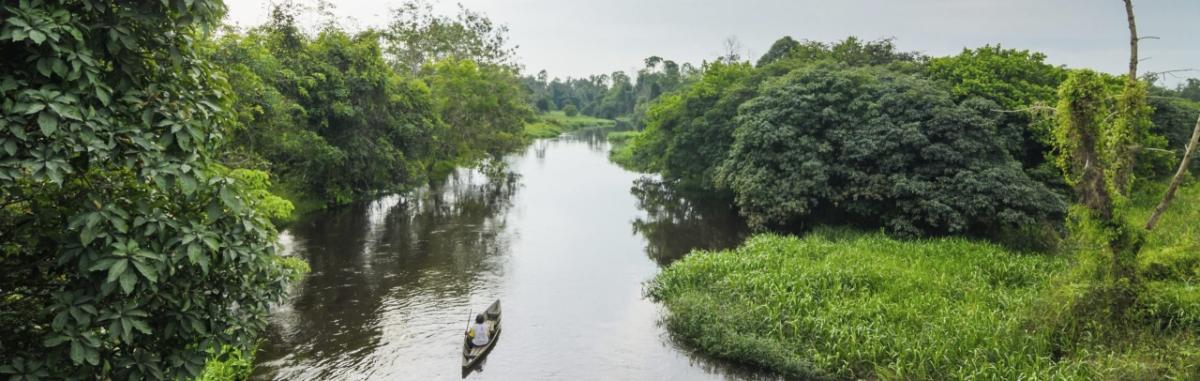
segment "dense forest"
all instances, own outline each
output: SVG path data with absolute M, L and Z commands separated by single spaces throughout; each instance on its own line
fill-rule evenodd
M 823 42 L 782 37 L 753 62 L 733 52 L 694 65 L 651 56 L 637 70 L 563 79 L 523 72 L 503 26 L 465 8 L 447 17 L 421 1 L 392 8 L 388 25 L 352 31 L 327 14 L 315 27 L 297 21 L 311 11 L 287 1 L 273 7 L 268 22 L 244 29 L 223 24 L 226 7 L 221 0 L 103 1 L 20 0 L 0 7 L 0 206 L 0 375 L 13 379 L 244 379 L 271 307 L 309 270 L 305 261 L 277 254 L 278 226 L 304 213 L 440 183 L 458 167 L 502 171 L 505 158 L 537 139 L 584 126 L 616 126 L 610 159 L 626 168 L 659 176 L 633 187 L 644 198 L 679 192 L 731 206 L 757 235 L 735 250 L 691 252 L 648 283 L 649 295 L 671 310 L 665 325 L 684 342 L 716 357 L 758 366 L 787 376 L 841 379 L 1196 379 L 1200 337 L 1200 257 L 1191 220 L 1200 215 L 1199 164 L 1189 162 L 1200 128 L 1200 79 L 1167 86 L 1159 73 L 1140 73 L 1132 3 L 1126 0 L 1132 45 L 1129 73 L 1119 75 L 1049 64 L 1045 54 L 993 44 L 939 57 L 903 51 L 890 39 Z M 640 221 L 634 228 L 645 233 L 657 224 Z
M 301 260 L 277 256 L 273 223 L 291 219 L 297 203 L 303 212 L 434 182 L 456 167 L 484 165 L 524 145 L 523 125 L 534 115 L 501 26 L 464 8 L 457 16 L 435 15 L 428 3 L 410 2 L 394 10 L 388 26 L 350 33 L 330 18 L 315 30 L 303 30 L 296 20 L 306 10 L 289 2 L 275 7 L 267 24 L 242 30 L 220 25 L 225 9 L 221 1 L 108 2 L 104 1 L 50 2 L 25 0 L 0 6 L 0 49 L 6 53 L 0 78 L 0 148 L 0 235 L 2 242 L 0 288 L 0 374 L 17 379 L 186 379 L 198 376 L 208 361 L 212 372 L 245 372 L 213 359 L 241 358 L 265 327 L 268 308 L 307 267 Z

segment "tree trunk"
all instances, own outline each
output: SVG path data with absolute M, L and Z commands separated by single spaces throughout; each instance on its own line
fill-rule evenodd
M 1133 82 L 1137 81 L 1138 53 L 1138 42 L 1139 40 L 1137 32 L 1134 13 L 1133 9 L 1132 0 L 1124 0 L 1127 15 L 1128 25 L 1130 32 L 1130 53 L 1129 76 L 1129 80 Z
M 1165 212 L 1174 197 L 1177 190 L 1188 170 L 1192 156 L 1200 139 L 1200 118 L 1198 118 L 1193 134 L 1187 146 L 1179 167 L 1163 197 L 1151 216 L 1145 226 L 1145 230 L 1153 230 L 1158 221 Z

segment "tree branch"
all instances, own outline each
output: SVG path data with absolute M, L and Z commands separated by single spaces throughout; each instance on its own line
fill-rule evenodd
M 1178 188 L 1187 172 L 1190 163 L 1191 157 L 1195 150 L 1197 144 L 1200 139 L 1200 118 L 1198 118 L 1193 134 L 1187 146 L 1179 167 L 1162 199 L 1145 225 L 1146 230 L 1153 230 L 1158 221 L 1165 212 L 1177 192 Z

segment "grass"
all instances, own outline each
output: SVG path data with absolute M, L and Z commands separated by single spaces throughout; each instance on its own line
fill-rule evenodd
M 901 379 L 910 380 L 979 379 L 1200 380 L 1200 251 L 1196 241 L 1200 227 L 1192 222 L 1200 219 L 1200 183 L 1184 187 L 1159 229 L 1147 235 L 1139 260 L 1143 283 L 1133 321 L 1119 325 L 1098 322 L 1076 312 L 1089 302 L 1088 280 L 1079 269 L 1090 248 L 1068 247 L 1058 254 L 1019 253 L 991 243 L 954 238 L 901 241 L 880 234 L 825 229 L 803 237 L 758 235 L 732 251 L 696 252 L 668 267 L 650 283 L 650 294 L 668 307 L 667 327 L 676 337 L 711 355 L 774 370 L 789 376 L 822 379 Z M 1162 189 L 1147 189 L 1133 197 L 1129 214 L 1134 221 L 1144 221 Z
M 631 139 L 641 134 L 641 131 L 612 131 L 607 134 L 607 140 L 614 144 L 622 144 L 626 143 Z
M 524 133 L 526 137 L 531 139 L 555 137 L 563 133 L 589 127 L 610 127 L 615 126 L 617 122 L 612 120 L 583 115 L 569 116 L 559 110 L 538 115 L 536 119 L 526 124 L 524 128 Z
M 254 353 L 257 349 L 256 347 L 248 349 L 244 351 L 230 347 L 224 347 L 221 353 L 211 358 L 206 362 L 205 367 L 196 381 L 243 381 L 248 379 L 253 370 Z
M 844 379 L 876 378 L 919 379 L 1013 379 L 1029 368 L 1046 377 L 1067 370 L 1051 368 L 1049 341 L 1023 332 L 1021 310 L 1040 294 L 1048 278 L 1065 267 L 1065 261 L 1051 257 L 1012 254 L 995 245 L 958 239 L 897 241 L 880 234 L 858 234 L 829 230 L 801 238 L 775 235 L 756 235 L 734 251 L 697 252 L 672 265 L 652 283 L 651 294 L 664 302 L 671 312 L 667 320 L 669 329 L 686 341 L 715 356 L 770 368 L 791 376 Z

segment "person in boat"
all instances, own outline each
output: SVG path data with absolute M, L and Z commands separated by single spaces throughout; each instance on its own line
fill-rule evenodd
M 483 314 L 478 314 L 475 319 L 475 324 L 470 327 L 466 333 L 467 336 L 471 338 L 469 344 L 472 348 L 481 347 L 487 345 L 489 341 L 489 334 L 488 329 L 485 323 L 485 319 Z

